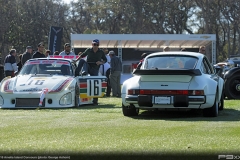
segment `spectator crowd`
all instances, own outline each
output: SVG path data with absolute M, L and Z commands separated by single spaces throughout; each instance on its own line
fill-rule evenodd
M 100 74 L 107 77 L 107 82 L 106 97 L 110 97 L 112 92 L 112 97 L 121 97 L 121 84 L 120 82 L 122 70 L 122 63 L 121 59 L 117 56 L 113 50 L 110 51 L 106 48 L 100 49 L 100 42 L 97 38 L 92 41 L 92 47 L 87 49 L 83 52 L 79 52 L 78 55 L 79 57 L 73 61 L 77 64 L 76 62 L 79 61 L 75 71 L 75 76 L 83 75 L 98 76 L 100 72 Z M 37 45 L 37 49 L 35 52 L 31 46 L 27 46 L 26 51 L 22 54 L 18 54 L 19 62 L 16 61 L 17 51 L 14 49 L 10 49 L 9 54 L 5 57 L 4 64 L 4 72 L 6 76 L 14 77 L 17 72 L 21 71 L 22 66 L 30 59 L 47 57 L 50 55 L 63 55 L 61 56 L 70 55 L 75 55 L 75 53 L 71 51 L 71 47 L 70 43 L 64 43 L 64 50 L 61 52 L 56 51 L 52 54 L 50 50 L 46 50 L 44 45 L 42 42 Z M 136 69 L 140 69 L 145 58 L 148 54 L 144 52 L 141 56 L 141 59 Z M 199 53 L 206 54 L 205 46 L 199 46 Z M 163 48 L 163 52 L 169 52 L 170 48 L 167 46 Z M 98 99 L 94 97 L 93 102 L 94 105 L 98 105 Z M 185 48 L 180 51 L 186 51 Z

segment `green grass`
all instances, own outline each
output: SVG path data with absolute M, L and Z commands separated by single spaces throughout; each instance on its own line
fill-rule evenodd
M 77 108 L 65 109 L 56 109 L 24 110 L 20 109 L 16 110 L 12 110 L 4 109 L 0 110 L 0 152 L 10 155 L 19 155 L 23 153 L 37 154 L 41 153 L 48 154 L 87 154 L 123 153 L 124 155 L 143 154 L 148 154 L 150 153 L 163 155 L 171 153 L 192 154 L 209 153 L 216 154 L 215 160 L 218 154 L 227 154 L 240 152 L 240 100 L 225 100 L 225 109 L 219 113 L 219 116 L 215 118 L 207 118 L 202 116 L 201 112 L 156 112 L 142 111 L 138 117 L 131 118 L 122 116 L 121 105 L 121 99 L 115 98 L 100 98 L 100 106 L 92 106 L 88 105 Z

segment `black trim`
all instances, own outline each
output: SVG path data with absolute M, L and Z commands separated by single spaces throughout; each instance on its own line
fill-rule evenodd
M 179 70 L 173 69 L 160 69 L 148 70 L 136 69 L 133 73 L 133 74 L 138 75 L 183 75 L 198 76 L 202 75 L 199 69 L 177 69 Z
M 15 107 L 39 107 L 40 98 L 16 98 L 15 105 Z M 45 97 L 42 102 L 42 106 L 40 107 L 45 107 Z
M 138 95 L 138 104 L 139 106 L 152 107 L 153 106 L 152 101 L 152 95 Z
M 136 101 L 137 102 L 138 101 L 138 97 L 126 97 L 126 99 L 125 97 L 126 101 Z
M 189 103 L 188 98 L 188 96 L 182 95 L 175 95 L 174 98 L 173 106 L 176 107 L 188 107 Z
M 190 97 L 192 98 L 188 98 L 188 101 L 193 102 L 205 102 L 205 98 L 194 98 Z

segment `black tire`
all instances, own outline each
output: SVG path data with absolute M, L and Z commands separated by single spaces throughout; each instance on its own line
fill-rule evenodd
M 219 110 L 223 110 L 224 108 L 224 90 L 221 95 L 220 103 L 218 104 L 219 106 Z
M 228 96 L 228 99 L 240 99 L 240 75 L 234 75 L 225 80 L 225 94 L 227 98 Z
M 78 85 L 76 83 L 75 90 L 75 102 L 74 100 L 75 104 L 75 107 L 78 107 L 79 105 L 79 100 L 80 90 Z
M 206 117 L 217 117 L 218 116 L 218 112 L 219 108 L 218 103 L 216 103 L 216 98 L 215 96 L 215 101 L 212 107 L 203 109 L 203 116 Z
M 122 111 L 124 116 L 130 116 L 128 117 L 134 116 L 138 116 L 139 112 L 139 109 L 136 109 L 134 105 L 124 106 L 122 103 Z

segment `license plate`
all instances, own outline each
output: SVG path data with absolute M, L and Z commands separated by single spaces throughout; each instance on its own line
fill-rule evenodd
M 154 98 L 155 100 L 155 104 L 170 104 L 171 100 L 171 97 L 158 97 L 160 96 Z

